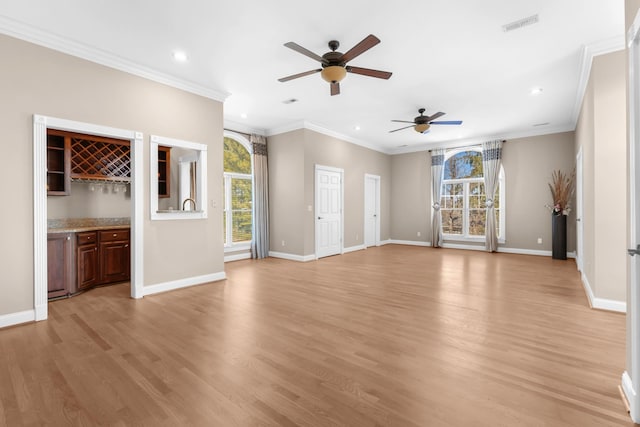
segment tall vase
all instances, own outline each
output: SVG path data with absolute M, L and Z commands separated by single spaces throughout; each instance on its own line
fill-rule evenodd
M 556 259 L 567 260 L 567 247 L 566 242 L 567 238 L 566 227 L 567 215 L 552 215 L 552 258 Z

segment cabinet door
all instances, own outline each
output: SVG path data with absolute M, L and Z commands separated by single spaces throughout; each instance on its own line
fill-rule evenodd
M 101 278 L 100 282 L 103 284 L 129 280 L 130 276 L 130 253 L 128 241 L 116 241 L 114 242 L 106 242 L 100 244 L 100 252 Z
M 72 242 L 70 233 L 49 233 L 47 240 L 48 280 L 48 297 L 52 298 L 67 295 L 70 291 L 70 283 L 72 276 Z
M 78 289 L 81 290 L 94 286 L 98 283 L 99 276 L 98 261 L 98 247 L 94 243 L 89 245 L 79 246 L 77 250 L 77 281 Z

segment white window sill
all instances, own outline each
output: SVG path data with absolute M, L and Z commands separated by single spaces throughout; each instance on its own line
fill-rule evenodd
M 455 242 L 484 243 L 485 241 L 485 236 L 479 237 L 464 237 L 464 236 L 444 234 L 443 237 L 445 241 L 451 242 Z M 506 243 L 504 238 L 498 238 L 498 243 L 502 244 Z
M 224 248 L 224 253 L 237 252 L 238 252 L 251 249 L 251 243 L 238 243 L 238 244 L 226 246 Z

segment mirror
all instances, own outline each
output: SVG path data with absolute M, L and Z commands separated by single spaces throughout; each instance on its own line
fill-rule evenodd
M 151 219 L 159 220 L 176 219 L 198 219 L 207 217 L 206 168 L 207 146 L 203 144 L 152 135 L 150 143 L 150 203 Z

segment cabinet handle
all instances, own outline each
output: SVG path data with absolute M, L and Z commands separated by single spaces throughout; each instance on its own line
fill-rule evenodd
M 95 250 L 93 251 L 97 251 L 97 247 L 93 249 Z
M 125 244 L 124 247 L 126 248 L 130 245 L 127 244 Z
M 115 233 L 114 232 L 113 237 L 117 237 L 117 233 Z
M 66 240 L 71 240 L 71 237 L 69 236 L 67 236 Z
M 91 238 L 91 236 L 89 236 L 88 235 L 87 240 L 90 240 Z

